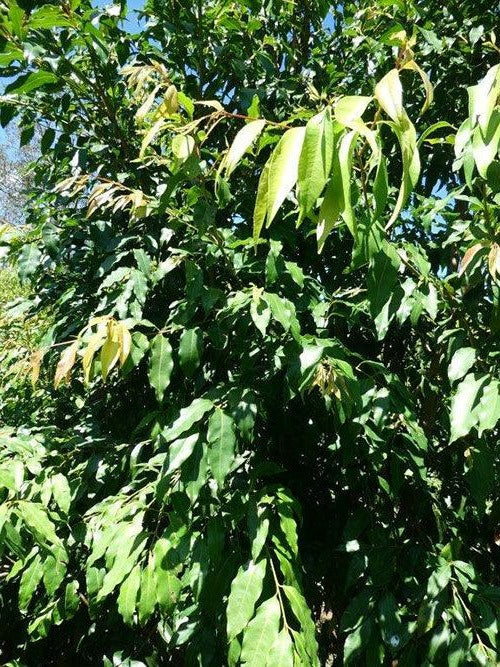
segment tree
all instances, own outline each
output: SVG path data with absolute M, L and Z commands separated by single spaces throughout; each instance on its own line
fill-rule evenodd
M 147 2 L 144 29 L 134 36 L 121 27 L 125 4 L 95 10 L 87 0 L 73 0 L 59 5 L 10 1 L 2 17 L 2 67 L 11 80 L 1 100 L 1 122 L 17 119 L 22 129 L 44 126 L 27 219 L 28 235 L 10 244 L 10 257 L 32 290 L 31 311 L 51 314 L 38 350 L 30 357 L 31 413 L 10 414 L 0 453 L 3 652 L 8 663 L 47 664 L 56 653 L 80 664 L 318 665 L 323 664 L 496 664 L 499 584 L 497 571 L 499 382 L 496 376 L 500 317 L 499 188 L 500 69 L 489 4 L 463 2 L 452 7 L 430 2 L 330 4 L 211 0 L 207 2 Z M 29 391 L 22 380 L 8 392 Z

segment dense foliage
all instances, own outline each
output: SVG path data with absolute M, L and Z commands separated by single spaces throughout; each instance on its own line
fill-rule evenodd
M 4 230 L 3 242 L 26 290 L 9 313 L 37 323 L 36 345 L 3 357 L 0 444 L 0 649 L 5 664 L 300 666 L 325 664 L 494 665 L 498 659 L 500 509 L 498 499 L 500 390 L 498 371 L 500 316 L 500 68 L 494 31 L 496 16 L 489 1 L 381 0 L 338 4 L 268 0 L 148 0 L 136 35 L 124 29 L 125 3 L 95 10 L 88 0 L 60 2 L 2 1 L 0 72 L 9 79 L 0 102 L 1 125 L 17 120 L 24 144 L 41 131 L 41 155 L 35 164 L 23 236 Z

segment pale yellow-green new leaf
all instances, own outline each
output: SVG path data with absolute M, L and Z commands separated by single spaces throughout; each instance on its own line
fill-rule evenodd
M 298 223 L 312 210 L 325 186 L 331 169 L 334 141 L 334 131 L 330 109 L 328 108 L 309 120 L 306 126 L 304 139 L 298 166 L 297 197 L 300 211 Z
M 399 141 L 402 154 L 403 172 L 401 185 L 396 204 L 390 219 L 386 226 L 386 230 L 396 221 L 403 206 L 406 202 L 411 192 L 418 181 L 420 170 L 420 161 L 415 128 L 409 119 L 406 114 L 400 123 L 396 123 L 388 122 L 393 129 Z
M 267 227 L 271 224 L 279 209 L 285 199 L 295 185 L 298 177 L 298 166 L 305 135 L 305 127 L 295 127 L 286 131 L 278 143 L 270 159 L 270 164 L 268 174 L 267 199 Z
M 405 114 L 403 107 L 403 92 L 398 70 L 393 68 L 389 73 L 384 76 L 375 86 L 375 97 L 383 109 L 393 121 L 398 122 Z
M 342 138 L 339 148 L 339 157 L 340 171 L 343 191 L 344 207 L 342 214 L 347 227 L 355 239 L 357 236 L 357 226 L 353 211 L 351 200 L 351 184 L 352 162 L 354 148 L 358 137 L 358 133 L 352 130 Z
M 366 96 L 346 96 L 341 98 L 336 102 L 334 110 L 335 117 L 338 122 L 347 127 L 351 127 L 352 123 L 360 119 L 373 98 Z
M 221 169 L 225 169 L 226 177 L 229 177 L 243 156 L 249 149 L 262 131 L 265 125 L 266 121 L 262 119 L 258 119 L 246 124 L 236 135 L 226 156 L 222 162 Z

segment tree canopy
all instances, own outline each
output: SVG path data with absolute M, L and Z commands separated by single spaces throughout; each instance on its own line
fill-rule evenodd
M 41 155 L 33 162 L 24 229 L 2 228 L 1 243 L 23 286 L 18 299 L 3 308 L 2 340 L 10 340 L 0 356 L 0 652 L 5 665 L 181 665 L 268 667 L 331 665 L 495 665 L 498 659 L 500 515 L 499 486 L 500 383 L 498 373 L 500 318 L 500 69 L 496 39 L 497 15 L 489 1 L 379 0 L 332 5 L 324 0 L 147 0 L 136 27 L 129 28 L 126 2 L 95 8 L 89 0 L 44 1 L 10 0 L 0 3 L 0 74 L 7 80 L 0 102 L 0 124 L 18 123 L 22 145 L 39 133 Z

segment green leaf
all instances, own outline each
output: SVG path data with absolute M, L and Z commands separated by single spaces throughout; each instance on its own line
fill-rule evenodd
M 373 98 L 365 96 L 345 96 L 336 102 L 334 111 L 336 120 L 344 126 L 352 128 L 353 123 L 361 118 L 367 107 Z
M 451 360 L 448 370 L 448 377 L 451 382 L 461 379 L 470 369 L 474 365 L 476 357 L 476 349 L 469 347 L 457 349 Z
M 237 134 L 226 156 L 221 164 L 221 170 L 225 169 L 227 179 L 236 167 L 243 156 L 249 149 L 262 131 L 266 124 L 265 120 L 259 119 L 246 124 Z
M 255 246 L 258 243 L 263 225 L 264 225 L 267 213 L 268 197 L 269 172 L 270 170 L 270 158 L 266 163 L 263 169 L 259 180 L 253 216 L 253 239 Z
M 298 166 L 297 197 L 299 208 L 299 223 L 314 207 L 318 198 L 326 185 L 331 168 L 333 155 L 334 135 L 330 109 L 326 109 L 309 120 L 306 126 L 304 138 Z
M 181 336 L 179 348 L 179 359 L 181 367 L 187 377 L 191 377 L 200 364 L 202 349 L 202 331 L 198 328 L 185 330 Z
M 344 208 L 344 191 L 340 167 L 338 151 L 336 151 L 333 157 L 333 163 L 331 176 L 320 208 L 316 232 L 319 253 L 323 249 L 327 236 L 336 224 Z
M 199 439 L 199 434 L 197 433 L 185 438 L 176 440 L 170 444 L 168 454 L 168 465 L 165 474 L 168 475 L 179 468 L 192 454 Z
M 27 568 L 23 572 L 20 583 L 19 594 L 19 608 L 22 610 L 26 610 L 30 602 L 32 597 L 42 578 L 44 570 L 42 564 L 40 555 L 36 554 Z
M 24 501 L 17 501 L 17 511 L 29 529 L 35 537 L 42 538 L 42 543 L 46 541 L 61 547 L 61 543 L 56 534 L 54 524 L 49 518 L 45 509 L 41 504 Z
M 367 278 L 368 297 L 370 308 L 370 312 L 374 320 L 379 340 L 383 339 L 394 316 L 396 309 L 394 302 L 396 295 L 395 285 L 397 284 L 400 259 L 395 249 L 387 243 L 384 248 L 375 254 L 371 259 L 369 272 Z
M 248 625 L 244 633 L 242 646 L 241 659 L 242 664 L 246 667 L 261 667 L 265 665 L 271 649 L 276 641 L 278 637 L 281 614 L 279 602 L 276 595 L 261 604 L 257 610 L 256 615 Z
M 150 347 L 150 359 L 148 376 L 151 385 L 155 391 L 158 402 L 162 401 L 165 391 L 169 384 L 174 365 L 172 355 L 172 348 L 168 340 L 161 334 L 157 334 L 153 340 Z
M 266 664 L 266 667 L 293 667 L 294 663 L 293 648 L 293 643 L 288 630 L 283 629 L 278 635 L 270 649 Z
M 484 387 L 480 402 L 478 409 L 478 434 L 480 438 L 484 431 L 494 429 L 500 417 L 500 382 L 496 380 L 493 380 Z
M 27 94 L 43 86 L 56 83 L 58 81 L 58 77 L 49 71 L 39 70 L 19 77 L 13 82 L 8 85 L 5 90 L 6 93 L 19 95 L 23 94 Z
M 389 73 L 384 76 L 375 86 L 375 96 L 380 105 L 386 113 L 393 121 L 398 122 L 405 116 L 405 112 L 403 108 L 403 92 L 398 70 L 393 68 Z
M 138 612 L 139 622 L 143 624 L 150 618 L 154 611 L 156 604 L 156 577 L 153 560 L 151 557 L 147 565 L 143 570 L 141 575 L 140 592 L 138 606 Z
M 458 386 L 456 392 L 453 396 L 451 401 L 450 418 L 451 429 L 450 444 L 456 440 L 467 435 L 478 422 L 478 412 L 477 408 L 481 391 L 487 378 L 484 376 L 477 378 L 472 373 L 467 375 L 464 379 Z
M 357 239 L 357 226 L 352 207 L 351 196 L 351 177 L 353 153 L 358 136 L 357 131 L 351 131 L 341 138 L 339 149 L 339 158 L 340 172 L 342 184 L 344 209 L 343 207 L 342 215 L 347 226 L 353 237 Z
M 180 410 L 179 416 L 172 425 L 166 428 L 162 432 L 162 436 L 165 441 L 170 442 L 178 438 L 191 428 L 192 426 L 203 418 L 206 413 L 213 409 L 213 402 L 205 398 L 197 398 L 188 406 Z
M 71 491 L 67 480 L 65 476 L 59 473 L 58 473 L 51 477 L 51 485 L 53 498 L 63 513 L 66 515 L 68 514 L 71 502 Z
M 66 573 L 66 566 L 59 556 L 48 556 L 44 563 L 43 582 L 48 595 L 52 597 L 62 582 Z
M 294 187 L 298 177 L 298 166 L 305 135 L 305 127 L 295 127 L 286 131 L 278 143 L 269 160 L 270 164 L 268 174 L 267 199 L 267 227 L 271 224 L 284 200 Z
M 209 445 L 208 456 L 208 461 L 213 475 L 219 487 L 222 488 L 225 479 L 234 461 L 236 440 L 234 422 L 231 416 L 227 415 L 222 409 L 216 408 L 209 419 L 208 432 L 207 436 Z
M 120 592 L 118 598 L 118 611 L 127 625 L 132 625 L 136 606 L 137 597 L 141 581 L 141 569 L 139 565 L 136 565 L 122 584 L 120 588 Z
M 304 646 L 309 656 L 312 665 L 316 666 L 319 665 L 318 654 L 318 646 L 316 638 L 316 630 L 314 622 L 312 618 L 311 612 L 302 593 L 293 586 L 287 585 L 283 585 L 282 589 L 286 596 L 292 610 L 300 625 L 301 631 L 304 641 Z
M 250 561 L 246 569 L 240 567 L 236 576 L 232 581 L 230 594 L 228 599 L 227 612 L 227 629 L 228 641 L 230 641 L 238 635 L 247 625 L 254 613 L 255 606 L 262 592 L 264 578 L 266 573 L 267 563 L 266 559 L 262 559 L 257 563 Z
M 387 158 L 383 155 L 381 155 L 378 165 L 373 186 L 373 193 L 375 205 L 374 220 L 380 218 L 386 206 L 388 194 L 388 183 Z
M 179 596 L 182 587 L 181 583 L 173 571 L 169 570 L 167 566 L 168 561 L 167 556 L 170 546 L 169 541 L 161 537 L 156 543 L 153 551 L 154 555 L 154 567 L 157 584 L 156 589 L 156 600 L 164 613 L 168 613 L 174 608 Z
M 47 5 L 40 8 L 31 14 L 28 23 L 29 29 L 50 29 L 58 27 L 69 27 L 73 25 L 71 21 L 58 7 L 51 5 Z
M 104 600 L 118 585 L 122 583 L 132 570 L 136 563 L 137 555 L 135 554 L 127 557 L 121 557 L 119 556 L 115 559 L 111 568 L 105 575 L 100 589 L 97 595 L 97 601 Z
M 398 139 L 401 148 L 403 168 L 402 180 L 398 196 L 395 207 L 386 228 L 390 227 L 397 219 L 402 208 L 419 179 L 420 169 L 420 159 L 417 144 L 415 128 L 406 115 L 399 125 L 395 123 L 388 123 L 393 129 Z

